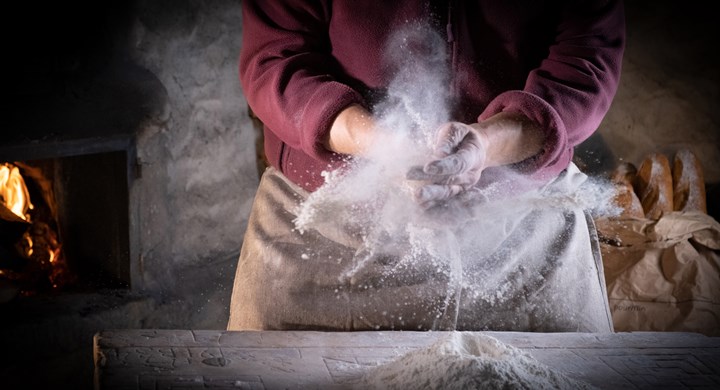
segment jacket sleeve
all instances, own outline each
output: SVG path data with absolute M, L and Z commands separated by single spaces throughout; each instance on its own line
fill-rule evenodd
M 481 114 L 479 120 L 483 120 L 497 113 L 507 111 L 522 113 L 539 123 L 546 132 L 546 139 L 543 151 L 538 155 L 518 164 L 520 170 L 538 179 L 551 179 L 567 167 L 572 158 L 573 148 L 591 135 L 598 127 L 609 108 L 618 87 L 625 44 L 625 18 L 622 0 L 589 1 L 569 1 L 558 26 L 555 42 L 550 46 L 548 56 L 529 75 L 523 90 L 507 91 L 497 96 Z
M 330 53 L 327 32 L 328 8 L 319 1 L 280 1 L 244 0 L 242 4 L 243 20 L 243 32 L 239 69 L 242 88 L 251 109 L 281 141 L 321 161 L 329 161 L 334 154 L 323 147 L 322 142 L 338 113 L 353 103 L 364 104 L 359 93 L 337 80 L 338 68 Z

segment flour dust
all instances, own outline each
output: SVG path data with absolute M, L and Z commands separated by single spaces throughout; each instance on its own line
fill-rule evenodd
M 411 351 L 396 359 L 370 369 L 361 377 L 355 388 L 360 389 L 386 390 L 403 389 L 443 389 L 447 390 L 496 389 L 593 389 L 590 385 L 572 378 L 539 362 L 527 353 L 486 334 L 459 332 L 450 332 L 428 347 Z
M 460 302 L 480 303 L 483 308 L 501 307 L 513 304 L 513 294 L 529 286 L 540 286 L 547 272 L 540 265 L 526 264 L 525 255 L 530 249 L 527 237 L 553 241 L 563 238 L 563 233 L 550 231 L 539 235 L 546 225 L 538 215 L 538 210 L 590 210 L 596 213 L 611 213 L 612 186 L 602 181 L 590 179 L 575 168 L 552 184 L 521 192 L 508 191 L 508 187 L 523 186 L 526 179 L 512 172 L 496 169 L 494 174 L 504 179 L 490 185 L 475 188 L 441 207 L 427 211 L 414 201 L 413 192 L 419 184 L 405 177 L 411 167 L 424 164 L 431 160 L 435 130 L 449 119 L 449 105 L 446 43 L 440 36 L 422 25 L 412 24 L 390 39 L 385 60 L 397 76 L 390 83 L 386 100 L 374 110 L 383 141 L 375 145 L 364 159 L 354 159 L 346 169 L 324 173 L 326 183 L 311 194 L 299 207 L 295 224 L 297 230 L 341 231 L 354 243 L 357 249 L 349 267 L 340 278 L 353 285 L 367 271 L 382 262 L 383 275 L 377 276 L 377 280 L 394 280 L 395 285 L 418 284 L 417 273 L 426 272 L 425 281 L 444 284 L 446 291 L 435 299 L 431 314 L 435 319 L 430 328 L 438 330 L 453 330 L 457 328 Z M 503 322 L 503 327 L 524 327 L 527 321 Z M 538 247 L 555 250 L 543 241 Z M 395 302 L 399 307 L 413 302 Z M 306 256 L 312 259 L 313 253 L 309 249 Z

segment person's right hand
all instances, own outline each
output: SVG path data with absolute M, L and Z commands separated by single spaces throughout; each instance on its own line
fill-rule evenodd
M 515 163 L 535 155 L 541 151 L 544 143 L 544 133 L 536 123 L 517 113 L 501 112 L 479 123 L 467 124 L 456 122 L 447 123 L 438 128 L 433 155 L 433 159 L 424 165 L 411 168 L 406 175 L 406 179 L 419 181 L 423 184 L 415 191 L 416 201 L 424 207 L 432 207 L 452 199 L 472 189 L 479 181 L 483 171 L 487 168 Z
M 416 200 L 422 205 L 430 205 L 447 200 L 473 187 L 479 180 L 483 171 L 487 165 L 487 150 L 489 142 L 481 124 L 470 125 L 457 122 L 449 122 L 439 127 L 434 155 L 435 159 L 422 166 L 412 167 L 406 177 L 411 180 L 418 180 L 426 182 L 415 194 Z

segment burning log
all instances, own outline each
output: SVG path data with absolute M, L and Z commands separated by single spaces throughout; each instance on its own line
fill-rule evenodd
M 0 203 L 0 219 L 3 223 L 20 224 L 26 226 L 30 224 L 24 219 L 17 215 L 12 211 L 6 207 L 3 203 Z
M 24 266 L 27 261 L 20 256 L 15 249 L 15 245 L 22 237 L 29 228 L 30 223 L 19 217 L 2 204 L 0 204 L 0 270 L 6 269 L 13 270 L 18 270 Z
M 74 280 L 70 275 L 61 250 L 62 246 L 58 237 L 57 216 L 51 182 L 44 177 L 41 170 L 24 164 L 6 164 L 0 164 L 0 281 L 10 282 L 21 289 L 23 294 L 31 295 L 37 292 L 54 290 Z M 34 191 L 29 191 L 18 166 L 22 168 L 23 173 L 32 181 Z M 30 202 L 30 193 L 37 193 L 38 203 L 37 207 Z
M 31 224 L 18 216 L 1 203 L 0 204 L 0 246 L 7 244 L 14 245 L 23 235 Z M 1 257 L 0 261 L 2 261 Z
M 14 299 L 20 289 L 12 279 L 11 274 L 24 268 L 27 264 L 27 260 L 20 256 L 15 249 L 15 245 L 22 237 L 28 229 L 31 224 L 27 221 L 16 214 L 11 210 L 5 206 L 4 202 L 0 202 L 0 303 L 5 303 Z
M 15 249 L 15 245 L 22 237 L 31 225 L 26 219 L 24 215 L 17 215 L 27 210 L 27 205 L 20 203 L 26 201 L 29 197 L 25 186 L 16 168 L 12 167 L 6 164 L 0 165 L 0 270 L 11 270 L 16 271 L 22 268 L 28 262 L 19 255 Z

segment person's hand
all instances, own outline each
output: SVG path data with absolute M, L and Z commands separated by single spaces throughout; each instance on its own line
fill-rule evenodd
M 418 187 L 414 194 L 417 202 L 426 208 L 440 205 L 467 192 L 477 184 L 486 168 L 516 163 L 539 153 L 542 149 L 544 142 L 544 133 L 538 124 L 517 113 L 504 112 L 495 115 L 480 123 L 466 124 L 455 122 L 446 123 L 438 129 L 432 160 L 422 166 L 415 166 L 408 171 L 406 178 L 410 180 L 421 181 L 422 185 Z M 463 195 L 463 204 L 468 196 Z M 477 198 L 471 195 L 471 199 Z
M 449 122 L 439 128 L 434 155 L 435 159 L 422 166 L 418 166 L 411 168 L 407 175 L 407 179 L 425 181 L 424 185 L 418 188 L 415 194 L 416 199 L 421 205 L 428 206 L 447 200 L 463 192 L 467 191 L 479 181 L 482 171 L 486 168 L 487 158 L 488 140 L 486 135 L 479 124 L 470 125 L 457 122 Z

